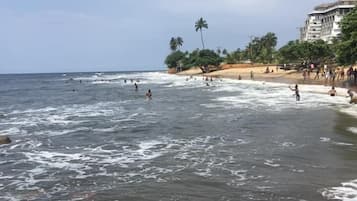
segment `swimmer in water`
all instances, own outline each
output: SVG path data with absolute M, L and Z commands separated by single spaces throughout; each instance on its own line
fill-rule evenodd
M 296 83 L 295 88 L 293 88 L 289 86 L 289 88 L 293 91 L 295 91 L 296 101 L 300 101 L 300 96 L 298 86 Z
M 135 89 L 135 91 L 138 91 L 138 87 L 137 83 L 134 83 Z
M 146 92 L 146 96 L 150 101 L 152 98 L 152 93 L 150 89 L 149 89 L 147 93 Z
M 329 95 L 332 96 L 336 96 L 337 94 L 337 93 L 334 86 L 332 86 L 332 87 L 328 92 Z

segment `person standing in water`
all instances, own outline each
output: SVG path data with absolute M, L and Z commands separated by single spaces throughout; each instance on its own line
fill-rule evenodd
M 328 94 L 331 96 L 336 96 L 337 94 L 336 90 L 334 86 L 332 86 L 331 90 L 328 91 Z
M 134 83 L 135 89 L 135 91 L 138 91 L 138 87 L 137 83 Z
M 295 91 L 296 101 L 300 101 L 300 96 L 298 86 L 296 83 L 295 88 L 293 88 L 289 86 L 289 88 L 293 91 Z
M 149 89 L 147 93 L 146 92 L 146 96 L 150 101 L 152 98 L 152 93 L 150 89 Z
M 354 94 L 352 90 L 350 88 L 347 92 L 348 96 L 346 97 L 350 97 L 350 104 L 355 103 L 353 104 L 357 104 L 357 99 Z

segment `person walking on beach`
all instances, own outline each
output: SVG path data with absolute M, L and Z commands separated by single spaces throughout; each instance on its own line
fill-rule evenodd
M 254 74 L 252 70 L 250 73 L 250 76 L 251 80 L 254 80 Z
M 305 68 L 303 71 L 303 78 L 305 82 L 307 76 L 307 72 Z
M 348 80 L 352 80 L 353 69 L 352 66 L 347 70 L 347 76 Z
M 150 100 L 152 99 L 152 93 L 150 89 L 149 89 L 147 93 L 146 94 L 147 99 Z
M 298 86 L 296 83 L 295 88 L 293 88 L 289 86 L 289 87 L 292 91 L 296 91 L 295 92 L 296 101 L 300 101 L 300 96 Z
M 340 76 L 341 80 L 344 80 L 345 72 L 343 67 L 340 72 Z
M 320 76 L 319 73 L 320 75 L 320 69 L 319 67 L 316 71 L 316 76 L 315 74 L 314 80 L 319 80 Z

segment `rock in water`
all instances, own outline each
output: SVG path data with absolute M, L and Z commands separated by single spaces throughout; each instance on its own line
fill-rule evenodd
M 11 143 L 11 139 L 9 137 L 5 136 L 0 136 L 0 144 L 7 144 Z

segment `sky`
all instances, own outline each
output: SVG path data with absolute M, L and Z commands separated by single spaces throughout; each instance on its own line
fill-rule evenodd
M 0 0 L 0 74 L 9 73 L 79 72 L 127 71 L 150 70 L 165 70 L 164 59 L 170 53 L 169 44 L 171 37 L 182 37 L 184 41 L 182 49 L 190 51 L 197 48 L 201 48 L 200 34 L 195 31 L 194 24 L 201 16 L 208 22 L 208 29 L 203 31 L 206 48 L 234 50 L 238 48 L 244 49 L 252 36 L 261 36 L 268 32 L 274 32 L 278 38 L 278 47 L 283 45 L 290 40 L 298 39 L 299 35 L 298 27 L 302 26 L 307 15 L 315 6 L 326 1 L 322 0 L 161 0 L 59 0 L 55 1 L 45 0 Z

